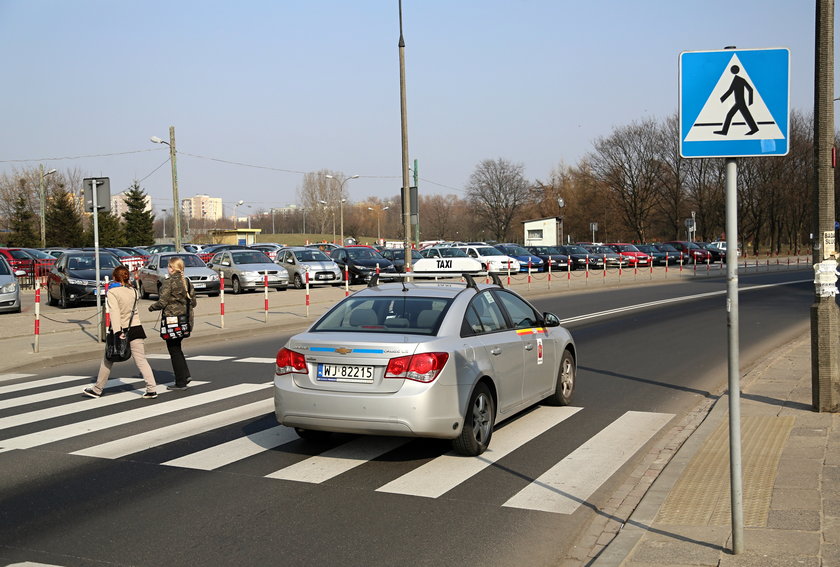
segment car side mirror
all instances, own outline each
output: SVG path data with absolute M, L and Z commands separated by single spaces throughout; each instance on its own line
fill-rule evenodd
M 546 311 L 543 315 L 544 323 L 546 327 L 557 327 L 561 325 L 560 320 L 558 316 L 554 314 Z
M 205 265 L 209 268 L 212 268 L 213 266 L 213 264 L 212 263 L 208 263 Z

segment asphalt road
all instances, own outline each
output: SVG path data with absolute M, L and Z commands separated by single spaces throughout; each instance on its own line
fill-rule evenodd
M 186 394 L 168 392 L 149 402 L 127 393 L 143 384 L 116 386 L 99 400 L 83 399 L 77 394 L 96 372 L 97 362 L 69 364 L 0 386 L 0 558 L 4 564 L 27 560 L 57 565 L 465 565 L 553 565 L 568 554 L 584 528 L 625 481 L 647 448 L 663 441 L 667 426 L 725 388 L 726 380 L 726 322 L 724 281 L 712 280 L 540 298 L 533 303 L 568 320 L 579 349 L 578 385 L 573 405 L 578 410 L 543 433 L 532 435 L 494 463 L 480 463 L 473 474 L 435 498 L 381 490 L 390 483 L 418 481 L 444 481 L 456 472 L 433 472 L 450 447 L 439 440 L 401 440 L 378 457 L 353 461 L 346 448 L 371 439 L 338 435 L 318 445 L 293 438 L 242 452 L 241 438 L 270 434 L 277 422 L 263 403 L 271 398 L 272 358 L 287 336 L 263 337 L 185 347 L 195 382 Z M 636 433 L 626 420 L 629 412 L 657 423 L 585 499 L 570 488 L 564 513 L 504 505 L 588 444 L 600 442 L 620 454 L 624 448 L 599 439 L 614 428 Z M 806 328 L 814 285 L 806 282 L 744 290 L 740 295 L 741 361 L 744 367 Z M 318 483 L 266 477 L 334 450 L 345 471 Z M 809 279 L 809 271 L 741 277 L 741 287 Z M 497 429 L 494 442 L 525 429 L 529 420 L 540 420 L 549 408 L 539 407 Z M 623 311 L 628 306 L 699 294 L 713 295 Z M 112 377 L 135 380 L 136 370 L 130 363 L 116 367 Z M 151 361 L 161 383 L 171 376 L 168 360 Z M 194 468 L 198 462 L 196 454 L 218 459 L 210 471 Z M 601 471 L 584 469 L 597 451 L 582 461 L 582 478 L 595 478 Z M 58 384 L 36 382 L 65 375 Z M 59 388 L 67 393 L 50 398 Z

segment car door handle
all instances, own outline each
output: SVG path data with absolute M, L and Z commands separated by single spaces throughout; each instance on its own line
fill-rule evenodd
M 529 350 L 527 351 L 533 350 L 534 345 L 531 343 L 529 343 L 525 345 L 525 350 Z
M 490 350 L 490 352 L 491 354 L 496 355 L 500 355 L 502 351 L 502 349 L 498 347 L 495 347 Z

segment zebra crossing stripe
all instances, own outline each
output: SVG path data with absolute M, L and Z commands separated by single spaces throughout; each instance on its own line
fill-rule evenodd
M 62 375 L 60 376 L 48 378 L 4 386 L 0 387 L 0 395 L 11 393 L 23 390 L 32 389 L 40 387 L 50 386 L 67 382 L 76 381 L 86 379 L 90 380 L 91 376 Z M 25 377 L 29 375 L 17 375 L 21 377 Z
M 213 470 L 273 448 L 298 439 L 297 435 L 292 428 L 278 425 L 274 427 L 255 433 L 212 447 L 162 463 L 164 465 L 201 470 Z
M 73 386 L 60 389 L 46 391 L 42 392 L 0 401 L 0 409 L 6 409 L 19 406 L 63 397 L 81 393 L 80 386 Z M 123 385 L 131 385 L 144 381 L 141 379 L 110 379 L 106 384 L 106 389 Z
M 146 356 L 147 359 L 167 360 L 171 359 L 169 354 L 155 353 L 148 353 L 147 351 Z
M 555 407 L 543 406 L 494 431 L 489 448 L 479 456 L 471 458 L 447 453 L 380 487 L 376 491 L 434 498 L 438 497 L 460 484 L 529 441 L 583 409 L 578 407 Z
M 145 386 L 142 388 L 124 392 L 105 394 L 96 401 L 87 397 L 80 401 L 59 406 L 37 410 L 6 417 L 0 419 L 0 431 L 9 428 L 29 424 L 48 419 L 121 403 L 138 399 L 145 393 Z M 159 396 L 170 392 L 159 386 Z M 77 392 L 81 396 L 83 388 L 78 388 Z M 192 382 L 197 385 L 207 382 Z M 0 440 L 0 446 L 5 444 Z
M 99 445 L 76 451 L 70 454 L 106 458 L 118 458 L 145 450 L 221 427 L 262 415 L 273 410 L 273 399 L 259 401 L 168 426 L 162 427 L 131 436 L 118 439 Z
M 506 502 L 503 506 L 563 514 L 571 514 L 584 502 L 663 427 L 673 418 L 673 414 L 639 412 L 629 411 L 609 425 Z
M 187 360 L 192 361 L 205 361 L 216 362 L 228 360 L 236 358 L 231 356 L 224 356 L 202 355 L 187 357 Z
M 30 448 L 142 420 L 194 407 L 239 395 L 257 391 L 271 387 L 273 383 L 257 384 L 245 383 L 200 394 L 190 395 L 162 403 L 151 403 L 147 406 L 111 415 L 104 416 L 0 441 L 0 447 L 23 449 Z M 98 406 L 95 402 L 90 402 Z
M 267 475 L 268 478 L 280 479 L 311 483 L 321 483 L 378 457 L 407 443 L 409 439 L 394 437 L 361 437 L 345 444 Z
M 5 381 L 34 376 L 34 374 L 18 374 L 10 373 L 8 374 L 0 374 L 0 381 Z
M 235 360 L 232 362 L 256 363 L 274 364 L 276 362 L 276 358 L 258 357 L 250 357 L 248 358 L 244 358 Z

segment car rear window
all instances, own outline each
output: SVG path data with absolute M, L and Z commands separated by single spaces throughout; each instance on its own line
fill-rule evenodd
M 350 297 L 337 305 L 313 326 L 311 332 L 333 332 L 340 331 L 436 335 L 445 314 L 451 303 L 451 299 L 420 297 L 386 296 L 373 298 L 369 297 Z

